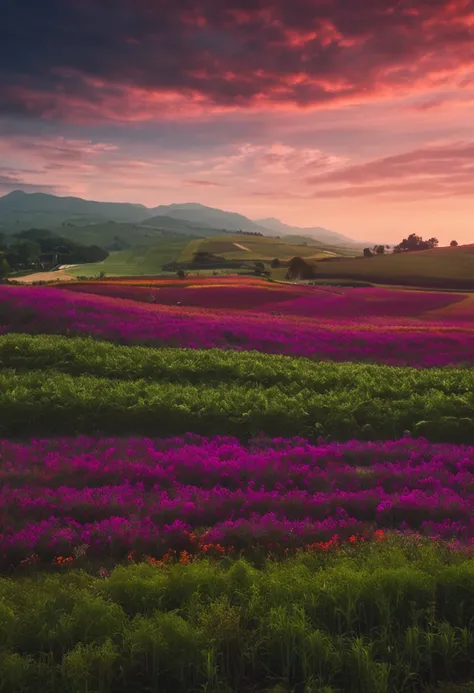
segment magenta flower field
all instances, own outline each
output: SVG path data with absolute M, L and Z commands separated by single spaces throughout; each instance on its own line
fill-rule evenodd
M 457 293 L 401 290 L 397 289 L 323 287 L 257 282 L 245 282 L 229 286 L 229 281 L 212 280 L 195 284 L 189 279 L 190 284 L 173 282 L 171 286 L 152 284 L 145 286 L 120 281 L 73 283 L 64 285 L 62 289 L 73 292 L 85 293 L 163 305 L 174 306 L 179 302 L 188 307 L 215 310 L 241 311 L 264 314 L 277 312 L 283 315 L 330 320 L 348 320 L 362 323 L 379 318 L 388 318 L 425 320 L 442 318 L 442 311 L 465 301 L 467 294 Z
M 159 560 L 170 551 L 202 552 L 204 546 L 216 552 L 285 551 L 330 541 L 373 536 L 375 532 L 397 531 L 470 544 L 474 539 L 474 449 L 410 439 L 382 443 L 312 443 L 302 439 L 245 441 L 226 438 L 226 430 L 218 431 L 222 437 L 207 439 L 190 434 L 183 439 L 156 440 L 148 439 L 92 438 L 29 440 L 26 422 L 24 441 L 0 443 L 0 503 L 3 531 L 0 547 L 0 563 L 4 569 L 30 561 L 51 562 L 61 557 L 72 561 L 77 551 L 119 562 L 131 553 Z M 474 326 L 466 309 L 467 295 L 373 289 L 323 290 L 319 288 L 222 282 L 209 279 L 189 286 L 116 282 L 72 283 L 69 288 L 0 286 L 0 332 L 84 336 L 124 344 L 199 349 L 216 348 L 291 355 L 297 369 L 300 355 L 317 360 L 360 362 L 417 367 L 474 367 Z M 445 431 L 470 431 L 466 391 L 451 395 L 441 424 Z M 28 402 L 18 389 L 18 415 L 27 418 Z M 429 417 L 436 417 L 436 395 L 430 391 Z M 151 292 L 169 306 L 144 301 Z M 456 396 L 465 418 L 456 421 Z M 463 304 L 463 319 L 455 321 L 456 307 Z M 281 388 L 301 389 L 291 378 Z M 376 408 L 370 407 L 371 422 L 377 429 Z M 186 294 L 188 305 L 171 305 Z M 358 411 L 363 411 L 363 396 L 358 394 Z M 378 387 L 379 397 L 392 396 Z M 94 386 L 88 395 L 93 406 Z M 436 428 L 428 421 L 427 431 Z
M 450 445 L 432 445 L 428 441 L 408 439 L 377 444 L 354 441 L 313 446 L 301 439 L 254 440 L 245 445 L 225 436 L 209 439 L 191 435 L 177 439 L 99 439 L 81 437 L 74 439 L 38 440 L 22 444 L 0 443 L 0 458 L 9 462 L 0 469 L 0 503 L 5 516 L 0 565 L 18 565 L 34 552 L 40 561 L 50 561 L 58 556 L 71 557 L 79 550 L 91 556 L 122 560 L 131 552 L 160 559 L 169 549 L 193 553 L 220 548 L 237 554 L 256 548 L 283 552 L 334 538 L 368 537 L 387 530 L 418 533 L 436 538 L 474 542 L 474 448 Z
M 377 307 L 379 316 L 362 319 L 359 312 L 352 313 L 348 306 L 343 310 L 347 317 L 320 320 L 262 313 L 240 313 L 236 311 L 206 311 L 178 306 L 171 307 L 140 303 L 134 301 L 42 287 L 31 288 L 0 286 L 0 332 L 20 332 L 90 336 L 126 344 L 140 344 L 158 347 L 162 346 L 248 350 L 313 358 L 318 360 L 357 361 L 424 367 L 461 365 L 474 366 L 474 325 L 464 317 L 462 321 L 448 320 L 396 320 L 392 317 L 379 317 L 385 308 Z M 418 292 L 424 308 L 435 303 L 459 300 L 459 295 L 437 294 L 433 300 L 427 292 Z M 386 311 L 393 313 L 392 291 L 387 292 Z M 377 306 L 384 295 L 376 292 L 372 303 Z M 195 291 L 211 292 L 212 288 L 202 288 Z M 296 301 L 306 301 L 310 299 L 300 298 Z

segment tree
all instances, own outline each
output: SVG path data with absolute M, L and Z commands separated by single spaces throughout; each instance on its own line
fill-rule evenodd
M 11 244 L 9 249 L 18 259 L 18 264 L 27 265 L 31 264 L 37 261 L 39 258 L 41 251 L 40 245 L 33 241 L 27 239 Z
M 272 269 L 276 269 L 281 267 L 281 263 L 279 259 L 277 258 L 276 258 L 271 261 L 271 265 L 270 265 Z
M 364 248 L 363 251 L 363 256 L 366 257 L 372 257 L 373 255 L 373 253 L 371 249 L 369 248 Z
M 376 254 L 379 255 L 383 255 L 385 252 L 385 246 L 383 245 L 380 245 L 376 246 Z
M 437 247 L 439 242 L 437 238 L 433 237 L 425 241 L 422 237 L 412 232 L 408 237 L 403 239 L 401 243 L 397 247 L 396 245 L 393 252 L 410 252 L 431 249 Z M 399 250 L 394 250 L 397 248 Z
M 458 242 L 456 240 L 452 240 L 450 243 L 450 247 L 456 247 L 458 246 Z
M 7 277 L 11 270 L 11 269 L 8 262 L 4 256 L 0 256 L 0 278 L 4 278 Z
M 186 274 L 184 270 L 183 269 L 179 269 L 177 272 L 177 277 L 180 279 L 184 279 L 186 278 Z
M 314 270 L 313 266 L 300 257 L 295 257 L 290 260 L 288 267 L 288 271 L 287 276 L 290 279 L 310 279 L 314 278 Z
M 264 273 L 265 269 L 265 267 L 264 263 L 260 262 L 255 262 L 255 274 L 258 276 Z

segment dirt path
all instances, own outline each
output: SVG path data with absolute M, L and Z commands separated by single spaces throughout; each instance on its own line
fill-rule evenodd
M 250 250 L 249 248 L 242 245 L 234 242 L 233 245 L 238 248 L 244 251 L 249 252 L 250 252 Z
M 43 281 L 49 282 L 56 281 L 74 281 L 75 277 L 72 276 L 66 273 L 67 272 L 63 269 L 54 271 L 46 272 L 40 272 L 25 276 L 21 277 L 13 278 L 16 281 L 26 284 L 30 284 L 34 282 Z

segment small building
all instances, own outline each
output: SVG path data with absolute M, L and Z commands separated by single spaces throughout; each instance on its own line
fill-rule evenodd
M 70 251 L 67 247 L 63 246 L 58 246 L 50 251 L 40 254 L 39 261 L 42 268 L 46 269 L 50 269 L 58 265 L 63 264 L 67 264 L 70 258 Z

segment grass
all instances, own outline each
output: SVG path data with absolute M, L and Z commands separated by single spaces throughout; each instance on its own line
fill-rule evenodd
M 145 275 L 150 276 L 163 274 L 162 266 L 176 259 L 188 242 L 188 238 L 171 238 L 147 248 L 138 248 L 127 250 L 111 252 L 108 258 L 103 262 L 84 265 L 68 270 L 68 274 L 76 277 L 81 276 L 93 277 L 99 275 L 102 271 L 107 276 L 136 276 Z
M 24 435 L 24 422 L 28 421 L 28 435 L 86 433 L 99 431 L 112 434 L 177 435 L 192 431 L 205 435 L 225 433 L 243 438 L 264 432 L 270 435 L 331 435 L 341 440 L 357 437 L 365 439 L 388 439 L 401 437 L 407 429 L 441 442 L 474 442 L 473 395 L 474 369 L 424 370 L 352 363 L 338 364 L 251 353 L 171 349 L 165 350 L 114 346 L 89 340 L 55 337 L 2 336 L 2 372 L 0 376 L 0 432 L 4 437 Z
M 469 626 L 474 616 L 474 559 L 433 544 L 396 538 L 331 555 L 307 552 L 280 562 L 268 560 L 257 566 L 241 560 L 235 562 L 203 560 L 158 566 L 144 563 L 89 573 L 57 567 L 55 572 L 22 576 L 0 579 L 0 691 L 7 693 L 28 693 L 39 690 L 54 693 L 214 692 L 323 693 L 413 693 L 432 690 L 443 683 L 442 693 L 463 691 L 446 685 L 470 681 L 474 675 L 474 636 Z
M 381 284 L 393 284 L 437 288 L 474 289 L 474 245 L 452 248 L 439 248 L 431 250 L 400 254 L 393 254 L 368 258 L 355 258 L 324 262 L 316 263 L 316 277 L 321 278 L 326 277 L 365 280 Z
M 126 223 L 104 222 L 105 223 L 91 224 L 80 226 L 65 225 L 55 229 L 55 233 L 80 243 L 88 245 L 98 245 L 107 249 L 114 245 L 117 240 L 127 244 L 125 247 L 148 247 L 162 241 L 163 234 L 161 230 L 146 228 L 138 224 Z
M 250 261 L 254 260 L 263 261 L 270 261 L 276 258 L 285 261 L 295 256 L 321 258 L 336 255 L 324 246 L 315 244 L 309 245 L 298 244 L 267 237 L 256 237 L 237 234 L 232 236 L 227 235 L 204 240 L 192 247 L 194 251 L 207 252 L 218 255 L 229 260 L 237 260 Z M 248 251 L 238 248 L 235 244 L 243 246 L 249 249 Z

